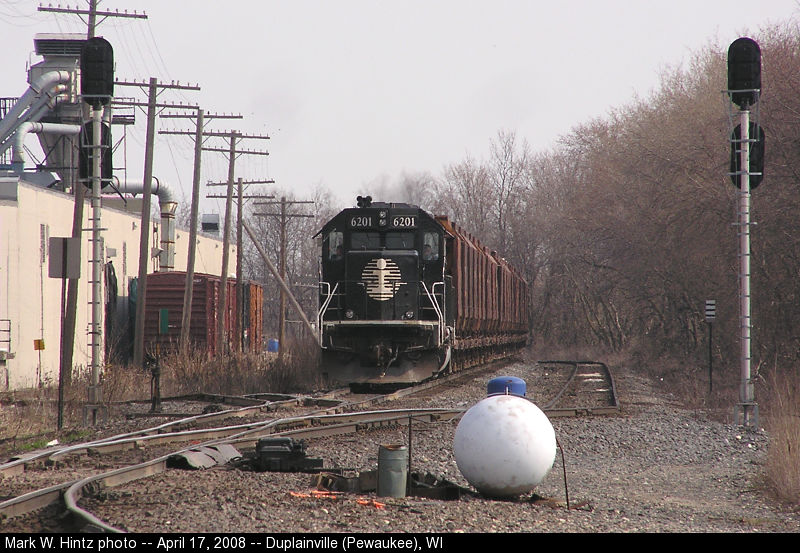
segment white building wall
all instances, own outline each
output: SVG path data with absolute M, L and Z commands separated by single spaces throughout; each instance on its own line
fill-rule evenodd
M 48 237 L 71 237 L 74 200 L 72 196 L 22 182 L 16 188 L 16 199 L 13 198 L 13 184 L 7 180 L 0 189 L 0 390 L 11 390 L 56 383 L 58 378 L 60 350 L 62 280 L 48 277 Z M 130 279 L 138 277 L 139 244 L 141 219 L 140 215 L 106 207 L 103 211 L 101 223 L 105 262 L 112 262 L 117 277 L 118 299 L 118 314 L 126 314 Z M 77 367 L 88 367 L 90 360 L 88 329 L 91 318 L 90 258 L 91 252 L 91 232 L 84 232 L 81 247 L 82 257 L 73 363 Z M 195 271 L 199 273 L 219 274 L 222 264 L 222 243 L 220 239 L 198 233 Z M 175 239 L 175 270 L 186 271 L 189 231 L 178 228 Z M 151 227 L 149 248 L 159 247 L 158 224 L 157 218 Z M 90 229 L 91 206 L 88 200 L 84 207 L 83 229 Z M 3 320 L 10 321 L 10 349 L 4 343 Z M 157 258 L 149 257 L 148 273 L 157 270 Z M 34 340 L 44 339 L 44 350 L 34 350 Z M 235 259 L 235 245 L 230 246 L 230 259 Z M 235 264 L 228 277 L 235 277 Z M 159 201 L 154 196 L 152 205 L 157 206 Z

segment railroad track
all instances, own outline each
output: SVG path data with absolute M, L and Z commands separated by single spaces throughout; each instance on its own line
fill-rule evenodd
M 435 409 L 400 409 L 380 411 L 356 411 L 381 403 L 395 400 L 432 387 L 436 383 L 428 383 L 420 388 L 400 390 L 389 394 L 375 395 L 352 394 L 342 389 L 319 398 L 303 397 L 287 397 L 207 414 L 188 416 L 156 426 L 99 440 L 50 448 L 19 456 L 0 466 L 0 480 L 22 475 L 29 466 L 72 469 L 69 474 L 79 473 L 79 478 L 67 479 L 59 484 L 34 490 L 0 502 L 0 519 L 15 517 L 63 501 L 79 527 L 88 525 L 107 531 L 113 530 L 78 507 L 77 501 L 82 495 L 162 472 L 166 469 L 168 458 L 190 451 L 225 443 L 241 447 L 253 447 L 259 438 L 266 436 L 289 436 L 300 439 L 355 432 L 359 430 L 406 422 L 411 415 L 416 420 L 451 418 L 460 415 L 461 410 Z M 235 398 L 204 395 L 173 398 L 183 400 L 210 400 L 231 404 L 251 403 L 267 393 Z M 257 415 L 289 406 L 299 406 L 305 409 L 304 413 L 280 418 L 272 417 L 259 419 Z M 96 458 L 108 459 L 115 454 L 128 459 L 128 464 L 99 472 Z M 150 453 L 151 459 L 140 463 L 131 463 L 125 452 Z M 257 418 L 243 424 L 212 426 L 216 421 L 232 418 Z M 175 450 L 175 444 L 188 443 L 192 445 Z M 147 416 L 172 415 L 157 412 Z M 115 464 L 113 459 L 102 464 L 102 465 Z M 74 457 L 79 457 L 79 462 L 69 462 Z M 447 377 L 439 383 L 449 382 Z
M 568 377 L 563 386 L 553 398 L 542 406 L 542 410 L 550 417 L 605 415 L 616 414 L 619 410 L 619 404 L 615 384 L 612 373 L 604 363 L 592 361 L 565 361 L 545 360 L 537 362 L 543 367 L 552 366 L 569 368 Z
M 106 489 L 166 471 L 171 459 L 186 453 L 228 444 L 238 448 L 253 449 L 259 438 L 266 436 L 288 436 L 301 439 L 352 433 L 365 429 L 406 423 L 412 416 L 415 421 L 434 421 L 458 418 L 465 409 L 413 409 L 363 410 L 378 404 L 421 393 L 430 393 L 440 386 L 457 386 L 459 382 L 489 368 L 478 367 L 429 382 L 422 386 L 380 395 L 356 395 L 340 390 L 319 398 L 262 394 L 229 397 L 205 395 L 186 397 L 180 399 L 240 406 L 218 412 L 184 417 L 153 427 L 100 440 L 53 448 L 23 456 L 0 466 L 0 479 L 18 477 L 28 465 L 73 469 L 62 483 L 30 491 L 0 503 L 0 519 L 14 517 L 63 502 L 71 517 L 70 529 L 88 529 L 110 532 L 119 531 L 80 507 L 80 499 Z M 544 361 L 540 365 L 571 369 L 563 387 L 543 409 L 550 416 L 572 416 L 606 414 L 616 411 L 616 395 L 610 373 L 603 363 Z M 262 416 L 281 408 L 295 410 L 297 414 L 281 417 Z M 218 426 L 213 424 L 232 417 L 249 419 L 241 424 Z M 597 400 L 609 387 L 611 392 L 606 394 L 606 405 Z

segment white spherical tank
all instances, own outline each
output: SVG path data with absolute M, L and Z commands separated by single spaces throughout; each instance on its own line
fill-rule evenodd
M 487 397 L 469 409 L 462 417 L 456 430 L 454 441 L 454 454 L 459 470 L 471 485 L 484 495 L 495 497 L 509 497 L 529 492 L 544 479 L 554 463 L 556 451 L 555 432 L 548 418 L 538 407 L 526 399 L 518 396 L 504 394 Z

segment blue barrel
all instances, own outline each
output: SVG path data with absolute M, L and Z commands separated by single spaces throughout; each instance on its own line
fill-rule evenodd
M 520 378 L 511 376 L 501 376 L 490 380 L 487 387 L 487 395 L 489 396 L 501 394 L 508 395 L 514 395 L 522 397 L 526 395 L 526 382 Z
M 270 339 L 268 342 L 267 351 L 270 352 L 278 352 L 279 350 L 279 341 L 276 339 Z

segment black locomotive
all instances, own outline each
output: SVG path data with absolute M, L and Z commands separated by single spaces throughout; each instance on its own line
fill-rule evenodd
M 444 217 L 435 217 L 417 206 L 400 203 L 373 203 L 370 197 L 358 197 L 358 207 L 345 209 L 323 226 L 320 292 L 319 328 L 323 359 L 323 370 L 331 382 L 396 387 L 412 385 L 442 373 L 508 353 L 525 344 L 528 334 L 526 283 L 503 259 Z

